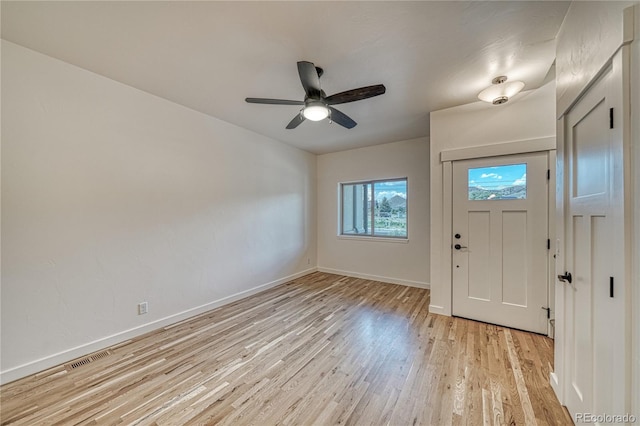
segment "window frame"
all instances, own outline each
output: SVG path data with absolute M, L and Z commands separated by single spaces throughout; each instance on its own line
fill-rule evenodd
M 408 177 L 395 177 L 397 178 L 377 179 L 342 182 L 339 183 L 339 210 L 338 237 L 348 239 L 359 239 L 385 241 L 383 240 L 402 242 L 408 241 L 409 237 L 409 223 L 408 219 L 409 203 L 409 181 Z M 379 235 L 375 235 L 375 183 L 394 182 L 397 181 L 404 181 L 406 189 L 405 228 L 406 229 L 405 236 Z M 371 185 L 371 189 L 372 195 L 369 207 L 371 214 L 369 218 L 371 225 L 371 234 L 352 234 L 344 233 L 344 187 L 353 185 Z

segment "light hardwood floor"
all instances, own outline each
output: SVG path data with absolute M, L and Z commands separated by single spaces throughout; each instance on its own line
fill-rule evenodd
M 552 341 L 546 337 L 472 321 L 428 314 L 429 290 L 408 287 L 322 273 L 314 273 L 256 295 L 110 348 L 108 353 L 76 368 L 59 367 L 1 386 L 1 424 L 43 424 L 246 425 L 325 425 L 342 424 L 365 425 L 399 425 L 496 424 L 519 425 L 572 424 L 570 417 L 559 404 L 548 383 L 553 354 Z

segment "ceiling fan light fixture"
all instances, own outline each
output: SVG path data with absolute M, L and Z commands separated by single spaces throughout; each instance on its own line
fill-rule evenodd
M 321 121 L 329 116 L 329 110 L 326 105 L 319 101 L 311 101 L 313 102 L 308 102 L 302 112 L 303 116 L 307 119 L 313 121 Z
M 520 81 L 507 82 L 507 76 L 498 76 L 492 80 L 492 85 L 483 90 L 478 94 L 478 98 L 483 101 L 497 105 L 503 104 L 518 93 L 524 88 L 524 83 Z

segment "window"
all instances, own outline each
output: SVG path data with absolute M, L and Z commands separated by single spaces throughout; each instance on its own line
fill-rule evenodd
M 341 235 L 400 238 L 407 238 L 407 178 L 400 178 L 396 179 L 369 181 L 353 183 L 344 183 L 340 185 L 341 197 Z
M 480 168 L 472 168 L 468 169 L 468 200 L 502 200 L 525 199 L 527 195 L 526 174 L 527 164 L 512 164 L 500 166 Z

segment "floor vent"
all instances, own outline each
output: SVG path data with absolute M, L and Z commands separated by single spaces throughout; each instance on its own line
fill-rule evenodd
M 65 365 L 66 369 L 69 371 L 80 367 L 88 364 L 99 359 L 105 358 L 111 354 L 109 350 L 98 352 L 93 354 L 73 361 Z

